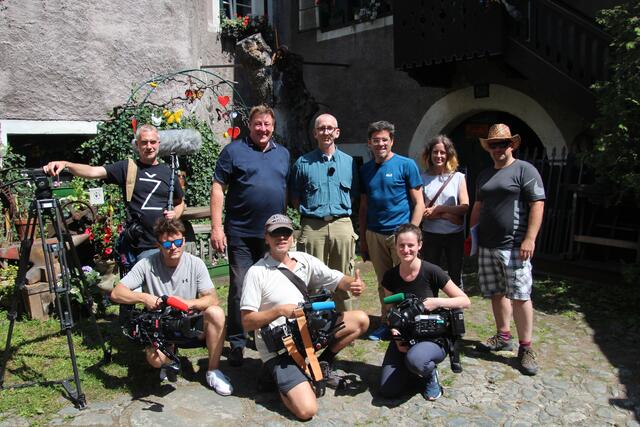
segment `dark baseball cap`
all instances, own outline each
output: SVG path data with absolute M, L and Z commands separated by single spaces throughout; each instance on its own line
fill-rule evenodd
M 284 215 L 280 214 L 275 214 L 268 219 L 265 224 L 265 232 L 270 233 L 281 228 L 285 228 L 294 231 L 293 224 L 290 218 Z

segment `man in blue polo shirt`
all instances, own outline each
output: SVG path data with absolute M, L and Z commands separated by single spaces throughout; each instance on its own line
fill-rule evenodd
M 357 194 L 357 174 L 353 158 L 337 148 L 334 142 L 341 136 L 336 118 L 329 114 L 322 114 L 316 118 L 313 133 L 319 148 L 298 158 L 292 169 L 290 179 L 290 187 L 292 202 L 295 208 L 300 210 L 301 218 L 301 234 L 298 240 L 298 249 L 318 258 L 331 268 L 348 275 L 353 275 L 356 236 L 350 216 L 352 212 L 352 200 Z M 333 297 L 339 312 L 351 310 L 352 306 L 348 292 L 336 290 Z
M 410 222 L 419 227 L 425 208 L 423 196 L 421 191 L 422 181 L 419 170 L 414 160 L 399 155 L 392 152 L 395 128 L 393 124 L 386 121 L 379 121 L 370 124 L 368 130 L 368 145 L 375 158 L 364 164 L 360 171 L 360 184 L 361 192 L 359 217 L 360 237 L 360 248 L 364 258 L 369 257 L 374 267 L 378 282 L 378 289 L 381 306 L 382 321 L 385 322 L 387 311 L 383 301 L 385 294 L 381 282 L 385 272 L 399 263 L 395 248 L 393 233 L 398 226 Z M 384 324 L 368 337 L 373 340 L 378 340 L 387 335 L 388 329 Z
M 264 224 L 269 217 L 278 213 L 284 213 L 286 208 L 286 187 L 289 164 L 289 152 L 285 147 L 276 143 L 272 138 L 275 125 L 275 114 L 269 106 L 260 105 L 252 108 L 249 115 L 249 136 L 232 142 L 223 149 L 216 164 L 211 191 L 210 207 L 212 224 L 211 237 L 212 247 L 219 252 L 227 250 L 230 267 L 230 285 L 228 297 L 228 310 L 227 333 L 231 348 L 228 360 L 231 366 L 242 366 L 246 338 L 242 326 L 239 306 L 244 277 L 248 269 L 263 256 L 265 251 L 264 234 Z M 224 221 L 224 227 L 222 219 L 223 206 L 226 206 Z

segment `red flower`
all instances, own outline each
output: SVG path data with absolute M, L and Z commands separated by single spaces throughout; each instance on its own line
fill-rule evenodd
M 103 254 L 106 256 L 110 256 L 113 250 L 111 247 L 108 247 L 104 249 Z

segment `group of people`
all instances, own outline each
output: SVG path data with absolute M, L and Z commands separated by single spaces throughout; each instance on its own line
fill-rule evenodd
M 283 324 L 312 293 L 331 291 L 343 326 L 317 358 L 330 369 L 337 353 L 369 329 L 369 317 L 352 303 L 366 288 L 353 264 L 357 239 L 363 260 L 371 260 L 376 273 L 382 314 L 380 326 L 368 336 L 373 340 L 392 337 L 384 358 L 379 393 L 389 397 L 405 391 L 408 377 L 422 378 L 425 398 L 435 400 L 443 393 L 435 366 L 445 358 L 448 349 L 440 341 L 428 340 L 411 345 L 385 324 L 388 307 L 383 297 L 403 291 L 420 297 L 427 312 L 440 308 L 466 308 L 471 304 L 461 285 L 465 218 L 470 203 L 464 174 L 457 172 L 457 155 L 452 141 L 444 135 L 427 142 L 422 156 L 427 168 L 423 175 L 413 160 L 393 152 L 395 127 L 385 120 L 368 125 L 368 146 L 374 158 L 358 170 L 354 159 L 336 146 L 340 133 L 336 117 L 323 113 L 315 119 L 313 134 L 319 148 L 298 158 L 291 168 L 289 151 L 273 139 L 276 115 L 269 106 L 255 106 L 249 114 L 249 135 L 224 146 L 215 167 L 211 189 L 211 248 L 229 254 L 230 280 L 226 320 L 202 260 L 184 252 L 185 230 L 179 218 L 184 208 L 181 189 L 175 188 L 172 211 L 166 209 L 169 191 L 170 168 L 158 161 L 159 136 L 155 127 L 144 125 L 135 132 L 139 161 L 124 161 L 97 167 L 56 160 L 43 167 L 52 176 L 67 168 L 73 175 L 116 183 L 133 194 L 126 202 L 130 224 L 137 224 L 145 236 L 128 245 L 137 263 L 113 290 L 110 297 L 117 303 L 143 303 L 149 310 L 159 307 L 161 295 L 175 295 L 192 309 L 204 312 L 202 338 L 209 351 L 207 382 L 218 394 L 229 395 L 234 391 L 228 377 L 218 369 L 225 335 L 231 346 L 227 359 L 230 366 L 242 366 L 249 332 L 255 331 L 255 342 L 267 374 L 273 378 L 283 402 L 299 420 L 312 418 L 317 411 L 316 398 L 307 376 L 287 353 L 269 351 L 262 336 L 265 331 Z M 479 140 L 495 164 L 479 175 L 469 226 L 477 226 L 479 253 L 479 282 L 483 296 L 491 298 L 497 333 L 476 347 L 482 351 L 512 350 L 514 346 L 510 330 L 511 316 L 515 321 L 519 342 L 518 354 L 523 373 L 534 375 L 539 368 L 532 348 L 533 308 L 531 302 L 531 261 L 542 219 L 545 194 L 540 176 L 533 166 L 512 156 L 521 141 L 504 123 L 491 126 L 488 137 Z M 294 226 L 285 214 L 288 203 L 299 211 L 301 221 L 296 250 L 292 250 Z M 147 360 L 154 367 L 164 368 L 170 361 L 156 349 L 147 349 Z M 355 233 L 352 221 L 354 202 L 359 201 L 359 236 Z M 448 298 L 438 297 L 440 289 Z

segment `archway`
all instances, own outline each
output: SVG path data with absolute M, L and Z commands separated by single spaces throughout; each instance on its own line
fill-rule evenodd
M 478 173 L 486 168 L 491 167 L 493 163 L 489 155 L 482 147 L 478 139 L 487 135 L 490 125 L 496 123 L 506 123 L 514 134 L 520 135 L 522 142 L 518 150 L 513 154 L 518 158 L 523 158 L 530 161 L 536 158 L 544 157 L 544 147 L 536 134 L 525 122 L 510 114 L 498 111 L 486 111 L 469 117 L 452 129 L 444 132 L 454 141 L 459 160 L 459 170 L 466 174 L 470 199 L 475 201 L 475 183 Z
M 568 145 L 561 131 L 548 113 L 537 101 L 523 93 L 505 86 L 494 84 L 489 86 L 489 96 L 482 98 L 474 98 L 474 88 L 470 86 L 450 93 L 439 99 L 427 110 L 415 131 L 408 151 L 410 158 L 419 159 L 424 144 L 429 138 L 438 134 L 450 132 L 467 119 L 477 114 L 488 111 L 508 113 L 526 124 L 537 136 L 548 152 L 554 148 L 559 150 Z

